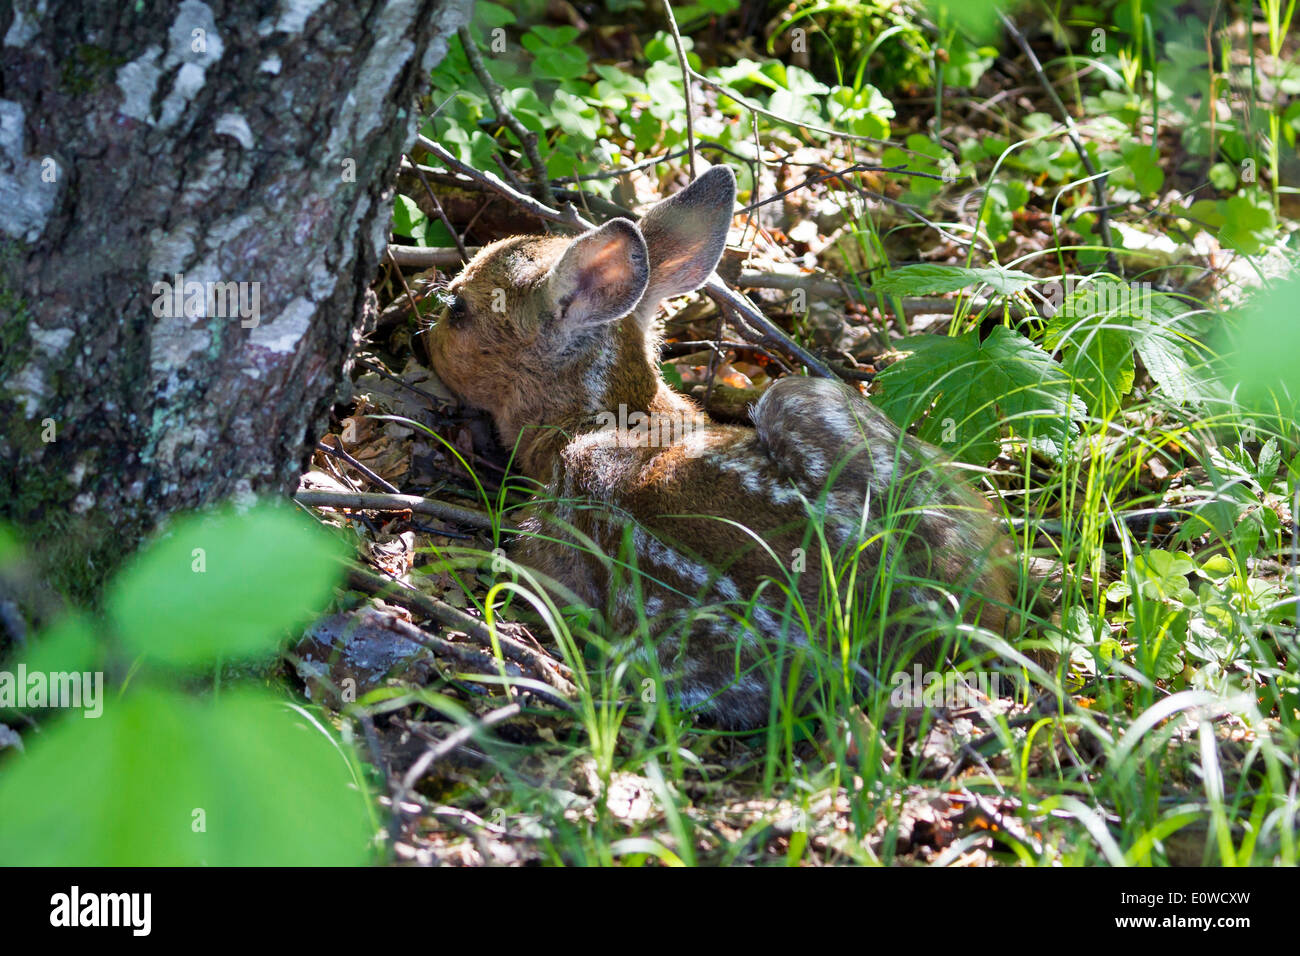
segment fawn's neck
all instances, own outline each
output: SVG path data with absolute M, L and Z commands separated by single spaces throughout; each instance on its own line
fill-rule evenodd
M 506 444 L 518 441 L 518 463 L 526 475 L 547 481 L 564 447 L 577 435 L 598 429 L 601 414 L 620 417 L 620 406 L 625 410 L 620 420 L 635 412 L 681 416 L 707 421 L 707 417 L 692 402 L 671 389 L 663 380 L 657 365 L 658 343 L 647 338 L 632 315 L 597 332 L 604 339 L 595 347 L 587 349 L 560 372 L 559 385 L 552 393 L 540 396 L 534 404 L 497 423 Z

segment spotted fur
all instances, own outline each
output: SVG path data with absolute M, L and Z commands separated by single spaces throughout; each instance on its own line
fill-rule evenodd
M 895 647 L 947 616 L 1003 631 L 1012 595 L 1006 543 L 995 531 L 985 503 L 949 474 L 939 453 L 899 430 L 855 390 L 836 381 L 791 377 L 772 385 L 751 412 L 755 428 L 718 424 L 662 380 L 652 319 L 661 299 L 698 288 L 721 257 L 734 199 L 734 178 L 717 166 L 649 212 L 638 226 L 619 220 L 575 238 L 513 237 L 486 247 L 449 286 L 454 305 L 428 334 L 430 360 L 442 380 L 468 403 L 488 410 L 524 472 L 548 486 L 528 520 L 517 558 L 564 595 L 604 611 L 614 635 L 634 633 L 638 615 L 627 564 L 639 571 L 640 602 L 657 641 L 653 653 L 679 702 L 734 728 L 762 724 L 789 653 L 822 636 L 817 618 L 825 595 L 821 544 L 810 528 L 821 525 L 833 561 L 858 560 L 859 591 L 875 589 L 880 648 Z M 685 416 L 698 427 L 666 447 L 628 447 L 598 425 L 596 417 L 621 405 L 650 414 Z M 816 618 L 808 634 L 780 586 L 797 591 Z M 807 564 L 800 574 L 790 569 L 800 548 Z

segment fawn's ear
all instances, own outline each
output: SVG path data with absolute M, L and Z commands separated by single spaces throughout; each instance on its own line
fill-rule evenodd
M 650 259 L 650 281 L 637 313 L 647 319 L 662 299 L 698 289 L 713 271 L 722 255 L 732 215 L 736 189 L 734 174 L 725 166 L 715 166 L 706 171 L 684 189 L 650 209 L 638 225 L 648 247 Z
M 649 258 L 644 239 L 629 220 L 615 219 L 574 239 L 547 274 L 547 285 L 555 306 L 557 319 L 565 328 L 575 329 L 612 322 L 632 312 L 645 291 L 649 275 Z

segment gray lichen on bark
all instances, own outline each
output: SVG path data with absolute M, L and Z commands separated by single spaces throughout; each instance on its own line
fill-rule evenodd
M 266 18 L 238 4 L 151 1 L 123 6 L 115 0 L 19 0 L 0 15 L 0 372 L 0 518 L 28 527 L 30 539 L 80 518 L 84 569 L 94 581 L 167 513 L 238 495 L 286 492 L 292 485 L 346 378 L 367 310 L 368 287 L 387 237 L 393 175 L 421 117 L 416 104 L 453 31 L 468 18 L 470 0 L 385 0 L 360 7 L 338 0 L 289 0 Z M 204 290 L 201 309 L 167 310 L 179 300 L 162 292 L 178 276 Z M 218 306 L 257 303 L 252 316 Z

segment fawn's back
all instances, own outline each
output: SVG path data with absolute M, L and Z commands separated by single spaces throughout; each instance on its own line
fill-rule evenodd
M 939 452 L 901 432 L 855 390 L 836 381 L 791 377 L 773 384 L 753 409 L 754 428 L 718 424 L 662 380 L 652 319 L 662 299 L 698 288 L 713 271 L 725 245 L 736 188 L 730 170 L 715 166 L 678 194 L 652 208 L 639 225 L 617 219 L 575 238 L 515 237 L 486 247 L 449 286 L 450 306 L 428 335 L 429 358 L 441 379 L 467 402 L 488 411 L 525 472 L 548 487 L 526 521 L 518 561 L 539 573 L 554 591 L 605 612 L 613 633 L 642 641 L 641 653 L 656 657 L 681 705 L 701 709 L 728 726 L 755 726 L 768 716 L 772 680 L 781 677 L 790 650 L 818 639 L 828 614 L 868 615 L 882 656 L 942 620 L 975 620 L 996 633 L 1003 631 L 1012 594 L 1006 543 L 994 529 L 986 503 L 949 475 Z

